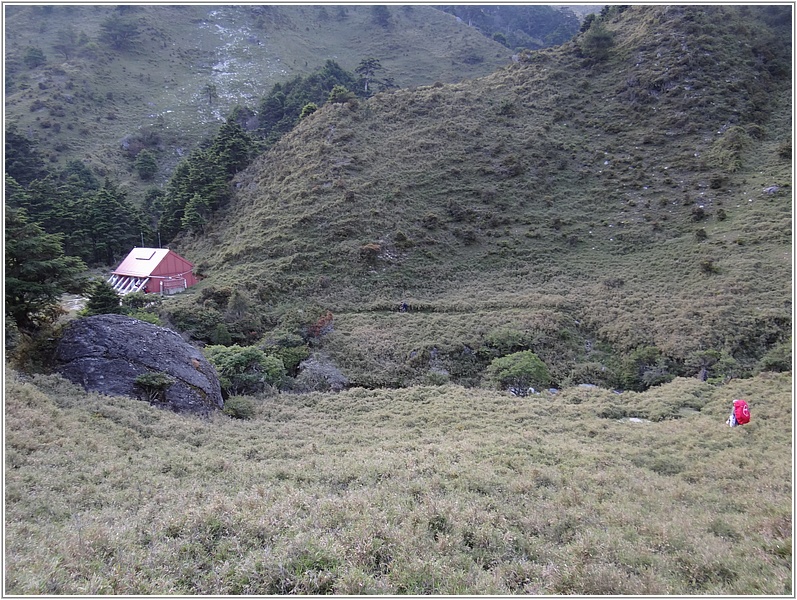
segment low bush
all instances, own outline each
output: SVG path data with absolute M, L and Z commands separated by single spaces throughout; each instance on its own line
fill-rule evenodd
M 280 386 L 285 376 L 285 369 L 281 360 L 254 347 L 211 345 L 204 349 L 206 355 L 219 374 L 220 381 L 223 391 L 230 396 L 242 394 L 254 394 L 264 392 L 268 386 Z
M 542 388 L 548 387 L 552 381 L 547 365 L 534 353 L 527 350 L 494 359 L 487 368 L 487 375 L 490 381 L 500 388 L 507 389 L 511 388 L 525 391 L 528 387 Z
M 256 403 L 251 397 L 245 396 L 230 396 L 224 403 L 222 411 L 225 414 L 233 418 L 244 420 L 249 420 L 255 415 L 256 409 Z
M 300 371 L 295 380 L 294 389 L 298 391 L 310 392 L 311 391 L 339 391 L 346 388 L 349 383 L 348 379 L 332 361 L 327 357 L 320 354 L 316 354 L 300 363 L 299 368 Z
M 158 372 L 150 372 L 138 376 L 135 380 L 135 385 L 141 392 L 144 400 L 151 402 L 161 402 L 165 401 L 165 392 L 175 381 L 164 373 Z
M 143 310 L 138 310 L 127 313 L 127 315 L 133 318 L 158 326 L 162 326 L 162 323 L 158 315 L 152 312 L 147 311 Z

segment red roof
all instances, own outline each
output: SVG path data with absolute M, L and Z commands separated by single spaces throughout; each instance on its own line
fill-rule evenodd
M 113 274 L 135 277 L 166 276 L 181 275 L 192 270 L 193 264 L 168 249 L 142 248 L 134 248 L 122 262 L 113 272 Z

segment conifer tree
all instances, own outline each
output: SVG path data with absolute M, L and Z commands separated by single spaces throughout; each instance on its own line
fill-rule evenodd
M 60 235 L 47 233 L 36 223 L 30 219 L 24 209 L 6 206 L 5 223 L 5 290 L 6 314 L 15 320 L 20 329 L 30 329 L 50 319 L 61 295 L 66 292 L 78 291 L 80 285 L 79 276 L 87 267 L 79 258 L 64 255 Z
M 17 128 L 12 125 L 6 131 L 4 147 L 5 149 L 4 162 L 6 174 L 14 178 L 21 185 L 26 187 L 32 181 L 46 176 L 45 160 L 33 142 L 19 132 Z
M 126 50 L 133 47 L 141 32 L 139 28 L 138 20 L 129 16 L 121 16 L 117 14 L 112 14 L 100 24 L 100 32 L 99 39 L 116 50 Z
M 186 204 L 183 217 L 181 223 L 183 229 L 195 233 L 203 231 L 210 211 L 210 206 L 208 201 L 204 197 L 197 193 L 192 196 L 191 200 Z
M 110 284 L 102 280 L 94 282 L 89 293 L 85 311 L 86 316 L 105 314 L 122 314 L 123 310 L 121 303 L 120 297 Z
M 102 188 L 94 195 L 89 203 L 86 219 L 94 261 L 112 265 L 117 257 L 127 253 L 131 247 L 135 246 L 141 235 L 147 228 L 140 212 L 126 198 L 125 193 L 117 188 L 110 180 L 106 179 Z
M 214 100 L 218 100 L 218 94 L 217 85 L 209 83 L 202 87 L 201 92 L 202 96 L 208 99 L 209 106 L 212 106 Z
M 144 180 L 149 180 L 154 177 L 158 170 L 157 160 L 155 154 L 151 151 L 147 149 L 143 149 L 138 154 L 134 162 L 134 166 L 140 178 Z
M 373 79 L 376 72 L 383 69 L 379 60 L 373 57 L 362 60 L 355 70 L 356 73 L 360 74 L 364 84 L 364 91 L 368 93 L 369 82 Z
M 209 158 L 214 159 L 222 166 L 228 175 L 233 175 L 244 169 L 250 162 L 255 150 L 254 142 L 238 123 L 232 119 L 228 119 L 221 127 L 215 138 L 209 150 L 210 154 Z
M 27 210 L 30 204 L 30 198 L 28 192 L 10 175 L 6 172 L 5 179 L 5 199 L 7 206 L 14 208 L 23 208 Z
M 70 25 L 56 32 L 56 40 L 53 45 L 53 49 L 60 53 L 65 60 L 69 60 L 74 52 L 78 45 L 78 35 L 75 29 Z

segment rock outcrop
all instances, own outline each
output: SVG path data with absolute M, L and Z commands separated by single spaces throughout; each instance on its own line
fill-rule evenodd
M 106 314 L 75 320 L 67 328 L 58 344 L 56 351 L 59 372 L 70 381 L 81 385 L 87 390 L 109 395 L 123 395 L 147 400 L 154 404 L 180 412 L 207 414 L 224 406 L 217 374 L 200 350 L 187 343 L 175 331 L 122 315 Z M 137 377 L 147 374 L 164 374 L 157 389 L 136 384 Z

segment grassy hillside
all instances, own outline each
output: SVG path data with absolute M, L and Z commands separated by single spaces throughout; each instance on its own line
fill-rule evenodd
M 532 349 L 548 363 L 557 384 L 582 383 L 618 385 L 635 349 L 652 348 L 665 372 L 692 376 L 708 365 L 710 376 L 721 379 L 755 372 L 769 353 L 789 344 L 791 313 L 791 111 L 790 21 L 781 19 L 784 7 L 645 7 L 615 8 L 591 30 L 562 47 L 535 52 L 487 77 L 465 82 L 382 93 L 358 105 L 328 105 L 310 117 L 235 180 L 235 200 L 202 237 L 180 240 L 180 249 L 197 262 L 206 279 L 199 288 L 174 301 L 182 315 L 202 310 L 214 288 L 237 289 L 255 318 L 249 325 L 253 336 L 331 311 L 336 325 L 320 347 L 352 380 L 363 385 L 404 385 L 420 382 L 435 370 L 466 385 L 478 382 L 490 357 L 513 350 Z M 601 30 L 612 42 L 606 51 L 595 40 Z M 410 306 L 408 314 L 396 312 L 402 300 Z
M 6 594 L 371 594 L 788 595 L 792 593 L 791 375 L 769 374 L 719 387 L 683 378 L 641 394 L 576 388 L 531 399 L 449 385 L 401 390 L 351 389 L 340 394 L 278 395 L 259 399 L 255 419 L 241 422 L 219 415 L 208 421 L 174 415 L 132 399 L 97 397 L 51 375 L 24 381 L 10 373 L 6 383 L 5 576 Z M 733 430 L 723 424 L 734 397 L 749 398 L 753 420 Z
M 456 81 L 489 73 L 510 61 L 510 50 L 430 6 L 389 7 L 386 22 L 375 22 L 372 6 L 126 6 L 122 8 L 98 6 L 5 6 L 5 95 L 6 125 L 13 123 L 38 145 L 54 166 L 62 167 L 71 159 L 83 160 L 99 176 L 109 175 L 136 190 L 143 185 L 134 172 L 129 148 L 138 137 L 157 148 L 161 168 L 157 182 L 164 183 L 175 164 L 205 137 L 213 134 L 234 105 L 252 106 L 277 83 L 315 70 L 331 59 L 351 71 L 366 57 L 379 58 L 386 76 L 402 87 Z M 139 33 L 116 46 L 103 39 L 104 25 L 114 17 Z M 216 85 L 218 97 L 210 103 L 202 93 L 206 85 Z M 43 59 L 38 62 L 32 49 L 41 51 Z

